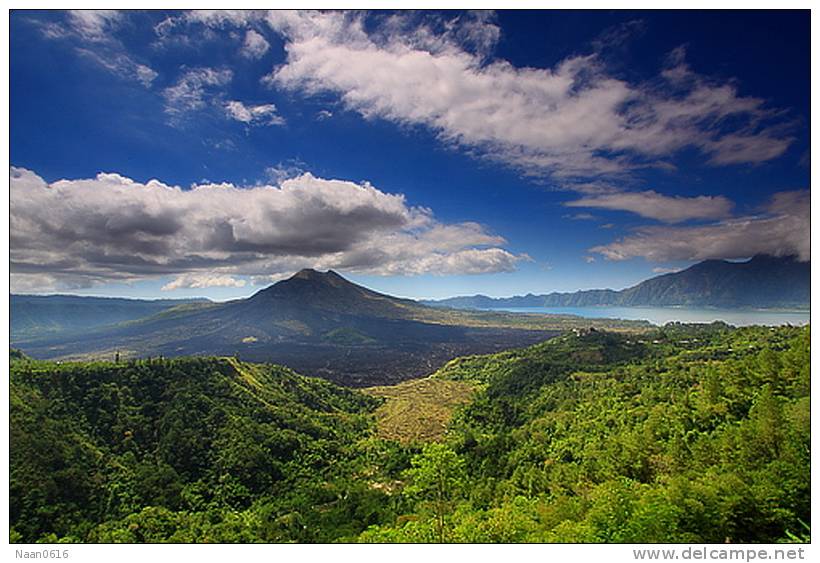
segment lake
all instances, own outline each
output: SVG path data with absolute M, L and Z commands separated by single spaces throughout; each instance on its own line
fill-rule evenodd
M 786 324 L 803 325 L 810 323 L 810 312 L 802 310 L 778 310 L 772 309 L 760 310 L 696 308 L 656 307 L 601 307 L 512 307 L 491 309 L 522 313 L 542 313 L 575 315 L 587 318 L 609 318 L 629 320 L 645 320 L 658 326 L 675 321 L 689 323 L 710 323 L 714 321 L 722 321 L 735 326 L 761 325 L 774 326 Z

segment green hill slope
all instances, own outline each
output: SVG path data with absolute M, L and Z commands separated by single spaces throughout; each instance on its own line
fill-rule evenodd
M 805 535 L 810 516 L 809 328 L 729 328 L 723 325 L 693 327 L 671 326 L 642 338 L 597 332 L 561 337 L 532 347 L 493 355 L 460 358 L 447 364 L 433 377 L 479 383 L 482 388 L 451 424 L 446 444 L 430 445 L 413 462 L 407 492 L 415 502 L 413 511 L 362 534 L 361 541 L 578 542 L 771 542 Z M 426 478 L 431 475 L 448 475 L 438 486 Z
M 241 363 L 227 357 L 122 363 L 59 364 L 16 360 L 11 369 L 10 434 L 10 485 L 12 540 L 29 542 L 61 538 L 71 541 L 325 541 L 354 532 L 368 520 L 348 521 L 346 510 L 369 510 L 378 513 L 378 493 L 350 480 L 357 460 L 356 442 L 369 434 L 375 399 L 319 380 L 302 377 L 285 368 Z
M 10 504 L 12 541 L 181 542 L 379 541 L 384 542 L 770 542 L 808 538 L 810 517 L 810 328 L 734 328 L 717 323 L 710 325 L 671 325 L 642 335 L 579 330 L 531 347 L 455 359 L 426 379 L 369 390 L 370 396 L 276 366 L 247 364 L 231 358 L 218 358 L 62 364 L 33 360 L 13 351 L 10 387 Z

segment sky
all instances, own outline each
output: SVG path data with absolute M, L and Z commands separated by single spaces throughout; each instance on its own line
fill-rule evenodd
M 383 292 L 411 298 L 439 298 L 480 293 L 493 296 L 622 287 L 708 259 L 740 260 L 762 253 L 809 259 L 810 171 L 810 11 L 449 11 L 445 12 L 175 11 L 13 11 L 10 15 L 10 263 L 12 292 L 171 298 L 202 296 L 220 300 L 247 296 L 303 268 L 332 269 L 354 281 Z

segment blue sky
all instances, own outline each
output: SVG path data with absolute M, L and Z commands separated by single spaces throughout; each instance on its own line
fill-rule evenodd
M 810 16 L 808 10 L 785 12 L 568 11 L 460 12 L 197 12 L 13 11 L 10 19 L 11 291 L 157 297 L 206 296 L 219 299 L 245 296 L 304 267 L 331 268 L 374 289 L 412 298 L 481 293 L 498 296 L 605 287 L 621 288 L 707 258 L 740 259 L 760 253 L 809 257 Z

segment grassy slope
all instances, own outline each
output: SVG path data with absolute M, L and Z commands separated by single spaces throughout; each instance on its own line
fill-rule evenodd
M 384 386 L 372 387 L 364 390 L 367 394 L 385 399 L 384 403 L 375 410 L 379 438 L 394 440 L 407 444 L 423 442 L 437 441 L 443 438 L 455 408 L 469 402 L 475 391 L 475 385 L 461 381 L 451 381 L 430 377 L 412 380 L 392 386 Z

